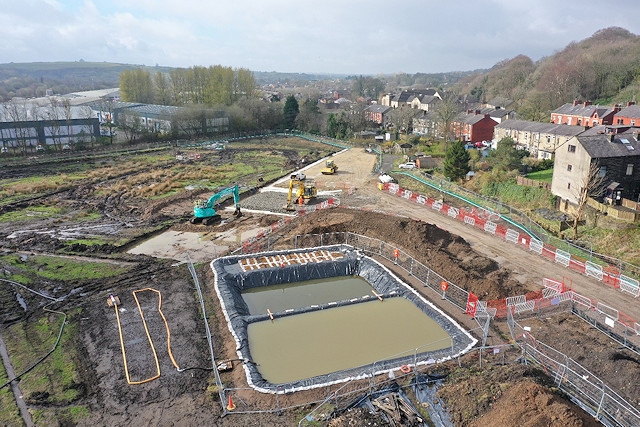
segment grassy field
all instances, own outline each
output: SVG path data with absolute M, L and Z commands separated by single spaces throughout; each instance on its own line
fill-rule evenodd
M 526 175 L 526 177 L 533 180 L 551 183 L 553 174 L 553 169 L 547 169 L 545 170 L 538 171 L 530 173 Z
M 33 255 L 28 257 L 24 262 L 19 255 L 6 255 L 0 257 L 1 260 L 12 266 L 20 268 L 22 277 L 23 276 L 53 280 L 89 280 L 116 276 L 126 272 L 127 268 L 109 263 L 99 262 L 89 262 L 86 260 L 77 260 L 70 258 L 40 255 Z
M 22 425 L 22 419 L 18 408 L 15 402 L 14 396 L 9 386 L 0 389 L 0 425 L 5 426 L 18 426 Z M 0 362 L 0 385 L 5 384 L 8 379 L 6 373 L 2 364 Z

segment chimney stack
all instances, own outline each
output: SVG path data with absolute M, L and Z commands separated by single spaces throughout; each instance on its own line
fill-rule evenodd
M 574 107 L 582 103 L 582 100 L 575 100 L 574 99 L 573 104 Z
M 635 101 L 630 101 L 628 102 L 627 102 L 626 106 L 628 107 L 634 105 L 635 105 Z
M 592 101 L 585 101 L 584 104 L 585 107 L 588 106 L 592 105 Z

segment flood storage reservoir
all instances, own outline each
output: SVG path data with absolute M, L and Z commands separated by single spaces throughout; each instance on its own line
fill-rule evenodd
M 397 297 L 386 299 L 382 302 L 378 300 L 332 308 L 248 324 L 249 351 L 264 380 L 275 384 L 288 383 L 370 364 L 379 361 L 413 355 L 416 348 L 420 352 L 438 350 L 451 347 L 451 338 L 447 332 L 412 303 L 404 298 Z
M 379 263 L 350 245 L 330 246 L 218 258 L 210 263 L 215 277 L 214 285 L 230 330 L 236 342 L 236 350 L 250 385 L 258 391 L 270 393 L 289 392 L 319 387 L 397 370 L 402 365 L 430 364 L 456 357 L 469 351 L 477 341 L 453 320 Z M 349 285 L 340 285 L 353 280 Z
M 265 313 L 268 309 L 272 312 L 276 312 L 305 307 L 313 305 L 345 300 L 362 297 L 366 295 L 372 295 L 372 286 L 360 276 L 340 276 L 339 277 L 311 280 L 293 283 L 286 283 L 253 288 L 242 292 L 242 296 L 249 309 L 250 314 L 258 314 Z

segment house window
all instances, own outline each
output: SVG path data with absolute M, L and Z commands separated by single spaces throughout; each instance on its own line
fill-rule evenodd
M 561 124 L 562 122 L 562 117 L 560 114 L 558 117 L 558 123 Z
M 627 164 L 626 175 L 629 176 L 633 174 L 633 164 Z
M 576 146 L 574 145 L 568 145 L 568 152 L 574 153 L 576 150 Z
M 631 120 L 630 122 L 630 126 L 635 126 L 635 120 Z
M 572 170 L 572 165 L 570 164 L 568 165 L 567 166 L 567 171 L 571 172 Z
M 570 190 L 571 188 L 571 183 L 567 183 L 567 189 Z
M 601 166 L 599 170 L 599 177 L 604 177 L 606 174 L 606 166 Z
M 570 116 L 567 120 L 567 125 L 571 125 L 572 119 Z
M 597 126 L 599 124 L 598 120 L 593 120 L 592 122 L 592 126 Z
M 545 138 L 547 139 L 547 143 L 550 143 L 551 139 L 550 135 L 549 135 Z

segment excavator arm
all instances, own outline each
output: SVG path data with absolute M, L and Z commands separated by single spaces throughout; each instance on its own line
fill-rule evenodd
M 286 206 L 282 207 L 286 210 L 295 210 L 294 203 L 291 203 L 298 201 L 301 197 L 303 200 L 308 200 L 317 196 L 317 188 L 312 184 L 306 184 L 302 181 L 294 179 L 290 179 L 289 187 Z
M 239 188 L 237 185 L 232 187 L 226 188 L 212 195 L 206 202 L 203 200 L 196 200 L 194 207 L 194 215 L 191 221 L 193 223 L 199 222 L 201 221 L 206 224 L 214 221 L 220 218 L 215 209 L 216 202 L 229 195 L 233 195 L 234 204 L 236 209 L 234 215 L 241 217 Z

